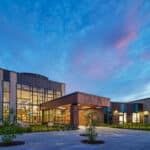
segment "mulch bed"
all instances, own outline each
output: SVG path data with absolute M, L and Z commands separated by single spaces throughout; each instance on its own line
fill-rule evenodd
M 105 142 L 101 140 L 92 141 L 92 142 L 88 140 L 82 140 L 81 142 L 85 144 L 104 144 Z
M 80 136 L 87 136 L 89 135 L 85 133 L 81 133 Z
M 20 145 L 24 145 L 26 143 L 23 141 L 13 141 L 9 143 L 6 143 L 0 142 L 0 147 L 6 147 Z
M 81 133 L 80 136 L 88 136 L 88 134 L 86 133 Z M 97 135 L 97 134 L 96 133 L 96 135 Z

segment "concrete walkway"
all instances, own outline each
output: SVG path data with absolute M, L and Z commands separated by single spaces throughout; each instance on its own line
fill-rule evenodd
M 0 148 L 0 150 L 56 150 L 106 150 L 150 150 L 150 132 L 142 131 L 125 130 L 121 129 L 114 129 L 105 127 L 101 127 L 97 129 L 98 131 L 98 135 L 97 139 L 101 139 L 105 141 L 105 144 L 99 145 L 91 145 L 83 144 L 80 142 L 81 140 L 87 138 L 79 136 L 79 134 L 84 132 L 84 128 L 77 131 L 52 132 L 38 133 L 34 133 L 21 135 L 17 137 L 17 140 L 23 140 L 27 143 L 25 145 L 12 147 L 2 148 Z

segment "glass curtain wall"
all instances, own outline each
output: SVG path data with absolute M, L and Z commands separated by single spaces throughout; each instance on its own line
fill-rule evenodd
M 8 119 L 10 114 L 10 86 L 9 82 L 4 81 L 3 84 L 3 120 Z
M 60 91 L 54 91 L 54 99 L 61 97 L 61 95 L 62 95 Z
M 22 85 L 18 84 L 17 87 L 17 121 L 20 122 L 33 124 L 37 124 L 41 123 L 42 119 L 42 113 L 39 108 L 39 104 L 43 103 L 44 101 L 44 89 L 36 88 L 31 87 L 33 86 Z
M 46 110 L 44 112 L 44 116 L 43 121 L 44 123 L 59 124 L 69 124 L 70 122 L 70 110 L 64 110 L 60 109 L 56 108 L 58 109 L 54 109 Z
M 42 112 L 39 107 L 39 105 L 45 102 L 54 100 L 54 98 L 57 98 L 61 96 L 61 92 L 59 91 L 54 91 L 53 93 L 53 90 L 49 90 L 41 88 L 37 88 L 30 86 L 17 84 L 17 120 L 18 122 L 34 124 L 41 124 L 42 122 Z M 46 118 L 51 118 L 53 117 L 48 117 L 53 115 L 53 113 L 49 112 L 49 116 L 47 111 L 44 111 L 43 114 L 44 115 L 43 117 Z

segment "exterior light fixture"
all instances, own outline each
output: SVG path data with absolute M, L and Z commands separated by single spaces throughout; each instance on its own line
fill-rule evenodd
M 148 116 L 149 114 L 149 112 L 148 111 L 144 111 L 144 116 Z
M 114 113 L 114 115 L 117 115 L 118 114 L 118 110 L 115 110 Z

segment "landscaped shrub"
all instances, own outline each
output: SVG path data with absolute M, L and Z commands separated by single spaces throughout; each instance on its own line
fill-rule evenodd
M 143 130 L 150 131 L 150 124 L 136 123 L 126 123 L 122 124 L 113 124 L 108 126 L 114 128 L 128 129 L 139 130 Z
M 56 124 L 52 126 L 54 127 L 52 128 L 55 128 L 61 131 L 70 130 L 77 130 L 79 128 L 76 128 L 73 126 L 69 124 Z
M 88 139 L 90 142 L 94 142 L 96 139 L 97 134 L 96 131 L 96 126 L 98 125 L 99 121 L 98 115 L 97 112 L 92 112 L 88 113 L 88 115 L 86 117 L 88 127 L 87 128 L 87 133 Z
M 46 125 L 32 125 L 28 127 L 21 127 L 16 125 L 12 125 L 8 128 L 12 127 L 10 128 L 13 129 L 13 133 L 20 134 L 24 133 L 39 132 L 43 132 L 54 131 L 58 131 L 73 130 L 77 130 L 77 128 L 72 127 L 74 126 L 68 125 L 61 125 L 63 124 L 59 125 L 58 124 L 51 127 L 47 127 Z M 5 125 L 4 124 L 1 128 L 0 126 L 0 135 L 4 134 L 4 131 L 7 130 Z
M 11 125 L 9 119 L 4 119 L 6 120 L 2 123 L 4 124 L 2 128 L 1 127 L 1 132 L 2 136 L 1 134 L 1 139 L 3 143 L 8 143 L 12 142 L 13 139 L 16 138 L 16 130 L 15 130 L 13 125 Z

